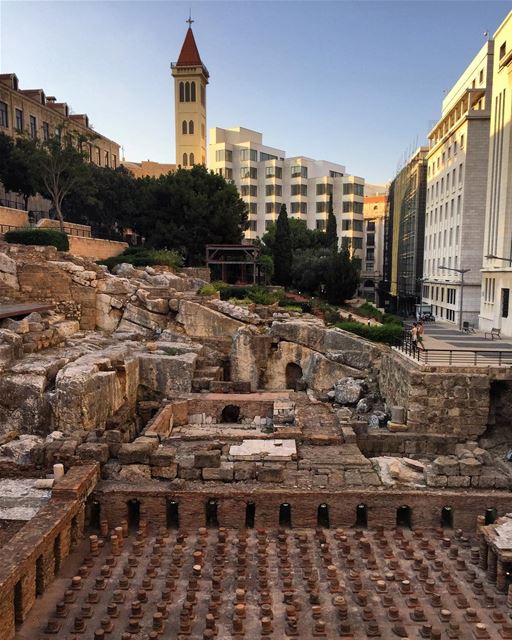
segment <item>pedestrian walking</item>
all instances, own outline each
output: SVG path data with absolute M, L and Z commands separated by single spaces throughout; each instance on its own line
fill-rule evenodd
M 424 326 L 422 321 L 420 321 L 417 326 L 417 345 L 421 350 L 425 351 L 424 340 Z
M 414 322 L 410 331 L 412 348 L 413 352 L 415 352 L 417 348 L 418 331 L 418 327 L 416 322 Z

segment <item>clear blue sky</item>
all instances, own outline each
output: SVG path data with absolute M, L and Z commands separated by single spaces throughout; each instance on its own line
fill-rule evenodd
M 386 181 L 394 174 L 399 160 L 413 144 L 422 142 L 428 129 L 439 116 L 442 97 L 484 42 L 483 31 L 492 34 L 512 7 L 512 2 L 480 1 L 325 2 L 321 1 L 199 2 L 154 2 L 149 0 L 125 2 L 0 2 L 0 70 L 18 74 L 21 88 L 40 88 L 66 102 L 77 112 L 86 112 L 97 130 L 124 145 L 126 159 L 174 162 L 173 96 L 169 64 L 176 60 L 185 35 L 189 6 L 195 20 L 193 28 L 201 55 L 211 75 L 208 91 L 208 126 L 243 126 L 263 132 L 265 143 L 285 150 L 288 155 L 304 155 L 346 164 L 347 170 L 372 182 Z

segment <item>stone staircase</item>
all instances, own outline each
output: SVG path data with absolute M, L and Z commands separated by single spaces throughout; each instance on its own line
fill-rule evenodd
M 214 381 L 223 381 L 223 367 L 218 364 L 212 362 L 210 358 L 199 356 L 196 361 L 196 365 L 192 382 L 192 392 L 210 391 L 210 383 Z

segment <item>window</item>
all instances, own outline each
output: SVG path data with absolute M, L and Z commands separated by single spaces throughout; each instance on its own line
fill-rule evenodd
M 282 169 L 281 167 L 273 166 L 269 166 L 271 167 L 266 167 L 266 178 L 276 178 L 281 179 L 282 177 Z
M 37 138 L 37 128 L 36 117 L 31 115 L 29 117 L 30 136 L 33 140 Z
M 292 202 L 291 205 L 291 213 L 294 214 L 307 214 L 307 203 L 305 202 Z
M 253 179 L 257 179 L 257 169 L 253 167 L 241 167 L 240 170 L 240 176 L 242 179 L 247 178 Z
M 375 235 L 373 234 L 367 234 L 366 241 L 367 246 L 370 247 L 374 247 L 375 245 Z
M 333 185 L 331 184 L 327 184 L 323 183 L 321 184 L 317 184 L 316 187 L 316 195 L 320 196 L 323 195 L 327 195 L 325 194 L 331 195 L 333 192 Z
M 480 70 L 479 75 L 479 84 L 482 85 L 483 83 L 484 78 L 484 74 L 483 70 Z
M 323 201 L 319 202 L 316 202 L 316 212 L 318 213 L 322 213 L 327 212 L 328 208 L 328 203 Z
M 291 186 L 291 195 L 294 196 L 307 196 L 307 185 L 303 184 L 294 184 L 292 185 Z
M 188 157 L 186 153 L 184 153 L 183 156 L 183 165 L 184 167 L 188 166 Z
M 109 167 L 109 152 L 107 151 L 105 151 L 104 156 L 104 165 L 105 167 Z
M 254 233 L 257 229 L 257 221 L 255 220 L 250 220 L 249 223 L 249 227 L 248 227 L 250 231 L 254 231 Z
M 180 82 L 179 85 L 179 100 L 180 102 L 184 102 L 185 100 L 185 95 L 184 82 Z
M 112 157 L 112 165 L 115 170 L 117 167 L 117 158 L 115 154 L 113 154 Z
M 464 135 L 461 135 L 460 142 L 460 148 L 463 149 L 464 147 L 464 139 L 465 139 Z
M 185 102 L 190 102 L 190 84 L 187 80 L 187 82 L 185 82 Z
M 348 202 L 343 202 L 343 213 L 352 213 L 350 212 L 362 214 L 363 212 L 363 203 L 350 201 Z
M 375 222 L 373 221 L 368 221 L 367 224 L 367 231 L 372 232 L 376 231 L 375 230 Z
M 265 204 L 265 213 L 268 214 L 275 213 L 279 213 L 281 207 L 281 203 L 277 202 L 268 202 L 266 203 Z
M 277 157 L 273 155 L 264 152 L 260 152 L 260 161 L 264 161 L 277 160 Z
M 46 141 L 48 141 L 50 137 L 49 126 L 50 125 L 46 122 L 43 122 L 42 125 L 43 135 L 43 139 Z
M 508 288 L 502 288 L 501 313 L 501 315 L 504 319 L 508 317 L 509 309 L 509 305 L 510 289 Z
M 257 151 L 254 149 L 245 148 L 241 148 L 240 151 L 240 161 L 243 162 L 248 161 L 257 162 Z
M 349 195 L 351 194 L 359 196 L 363 196 L 364 194 L 364 185 L 359 184 L 355 183 L 345 183 L 343 186 L 343 194 L 345 195 Z
M 225 168 L 225 178 L 231 180 L 233 179 L 233 170 L 230 168 Z
M 265 230 L 268 230 L 273 223 L 271 220 L 266 220 L 265 223 Z
M 375 251 L 373 247 L 366 249 L 366 260 L 369 261 L 373 261 L 374 259 L 374 251 Z
M 459 181 L 459 187 L 462 183 L 463 179 L 463 165 L 462 162 L 459 166 L 459 178 L 458 183 Z
M 352 221 L 350 220 L 342 220 L 342 231 L 347 231 L 352 229 Z
M 99 167 L 100 165 L 101 167 L 101 150 L 98 148 L 96 148 L 97 163 Z
M 192 167 L 195 163 L 194 153 L 190 153 L 189 158 L 190 167 L 191 165 Z
M 190 134 L 194 134 L 194 124 L 193 120 L 190 120 L 189 123 L 188 133 Z
M 204 107 L 205 106 L 206 96 L 205 87 L 202 83 L 200 86 L 200 97 L 201 103 Z
M 453 147 L 453 151 L 454 157 L 457 153 L 457 142 L 458 141 L 454 140 Z
M 295 165 L 291 167 L 291 177 L 294 178 L 296 177 L 307 178 L 307 167 L 299 165 Z
M 195 81 L 192 81 L 191 84 L 191 97 L 190 101 L 193 102 L 197 101 L 196 100 L 196 85 Z
M 499 51 L 499 56 L 500 60 L 505 56 L 506 50 L 506 41 L 501 44 Z
M 187 134 L 188 132 L 187 122 L 185 119 L 182 123 L 182 134 Z
M 336 171 L 330 170 L 329 172 L 329 176 L 335 178 L 343 177 L 343 173 L 341 173 Z
M 19 132 L 23 130 L 23 111 L 20 109 L 16 109 L 15 112 L 16 128 Z
M 220 150 L 216 150 L 216 162 L 226 161 L 227 162 L 232 162 L 232 151 L 227 149 L 218 149 Z
M 316 229 L 318 230 L 325 231 L 326 229 L 326 221 L 322 219 L 318 219 L 320 220 L 316 220 Z
M 244 196 L 257 197 L 257 186 L 255 185 L 242 185 L 241 188 L 241 195 Z
M 351 244 L 352 248 L 357 249 L 362 249 L 362 238 L 351 238 Z
M 265 188 L 265 195 L 268 196 L 281 196 L 282 194 L 282 186 L 280 185 L 268 184 Z
M 254 215 L 258 214 L 257 213 L 257 203 L 252 202 L 247 204 L 249 214 Z

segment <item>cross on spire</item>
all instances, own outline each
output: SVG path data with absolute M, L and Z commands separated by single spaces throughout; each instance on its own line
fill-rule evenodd
M 185 21 L 189 24 L 189 28 L 191 28 L 191 26 L 194 21 L 191 17 L 191 10 L 189 10 L 189 17 L 187 21 Z

